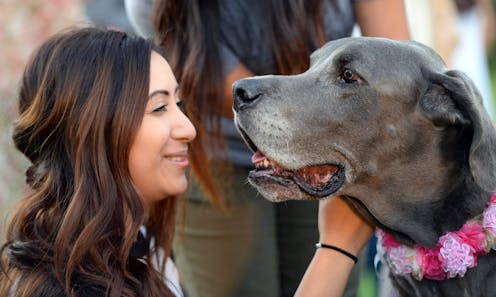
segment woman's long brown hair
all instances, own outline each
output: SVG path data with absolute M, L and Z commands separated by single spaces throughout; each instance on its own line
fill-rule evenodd
M 153 236 L 156 248 L 164 248 L 165 254 L 157 270 L 153 268 L 154 251 L 148 251 L 146 262 L 139 276 L 131 273 L 129 267 L 138 263 L 131 262 L 129 255 L 140 228 L 145 222 L 145 213 L 141 198 L 131 181 L 128 164 L 130 146 L 141 123 L 148 98 L 151 53 L 154 48 L 149 41 L 117 31 L 92 28 L 81 28 L 60 33 L 47 41 L 35 52 L 25 70 L 19 93 L 19 119 L 15 124 L 13 137 L 16 147 L 33 163 L 25 174 L 32 191 L 21 202 L 10 223 L 1 255 L 0 296 L 57 296 L 64 293 L 68 296 L 81 296 L 84 291 L 96 288 L 105 296 L 172 296 L 163 279 L 166 258 L 170 251 L 174 227 L 176 197 L 170 197 L 154 205 L 146 223 L 148 244 Z
M 222 206 L 222 197 L 218 190 L 219 182 L 212 173 L 207 150 L 225 149 L 219 124 L 224 97 L 224 79 L 221 73 L 221 61 L 219 43 L 220 37 L 218 0 L 155 0 L 154 5 L 153 23 L 156 43 L 165 48 L 168 54 L 168 59 L 175 74 L 181 83 L 181 95 L 185 100 L 185 110 L 199 132 L 192 145 L 191 154 L 192 170 L 214 203 Z M 324 43 L 324 32 L 321 12 L 322 0 L 269 0 L 271 5 L 271 21 L 267 29 L 275 63 L 277 67 L 275 74 L 291 74 L 300 73 L 308 69 L 310 52 Z M 206 126 L 214 127 L 213 139 L 208 137 Z

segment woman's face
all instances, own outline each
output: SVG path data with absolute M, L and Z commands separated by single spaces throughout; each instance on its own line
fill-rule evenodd
M 129 168 L 132 180 L 134 184 L 142 195 L 146 207 L 156 201 L 175 195 L 183 193 L 187 186 L 187 179 L 185 173 L 188 163 L 188 144 L 196 137 L 196 131 L 189 119 L 185 116 L 179 107 L 180 102 L 177 96 L 178 84 L 167 61 L 156 52 L 152 52 L 151 60 L 149 98 L 147 103 L 143 120 L 130 149 L 129 162 Z

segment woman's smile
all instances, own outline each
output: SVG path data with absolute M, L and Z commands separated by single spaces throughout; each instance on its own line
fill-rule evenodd
M 190 164 L 189 163 L 187 152 L 187 149 L 186 151 L 175 153 L 168 154 L 164 156 L 165 159 L 176 164 L 181 167 L 186 167 Z

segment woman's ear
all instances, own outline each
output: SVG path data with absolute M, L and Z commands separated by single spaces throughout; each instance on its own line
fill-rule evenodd
M 442 73 L 438 73 L 430 71 L 422 71 L 429 82 L 429 86 L 426 92 L 420 97 L 419 104 L 422 113 L 436 125 L 441 126 L 450 126 L 455 125 L 468 127 L 473 130 L 472 138 L 470 146 L 469 157 L 469 167 L 475 182 L 484 190 L 491 192 L 496 190 L 496 131 L 488 113 L 484 108 L 482 98 L 477 90 L 473 81 L 460 71 L 452 70 Z

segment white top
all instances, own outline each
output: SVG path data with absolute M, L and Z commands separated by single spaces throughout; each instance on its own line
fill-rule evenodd
M 179 273 L 172 259 L 170 257 L 167 259 L 166 266 L 164 280 L 166 283 L 169 289 L 173 292 L 175 296 L 180 297 L 184 297 L 180 284 L 179 275 Z

